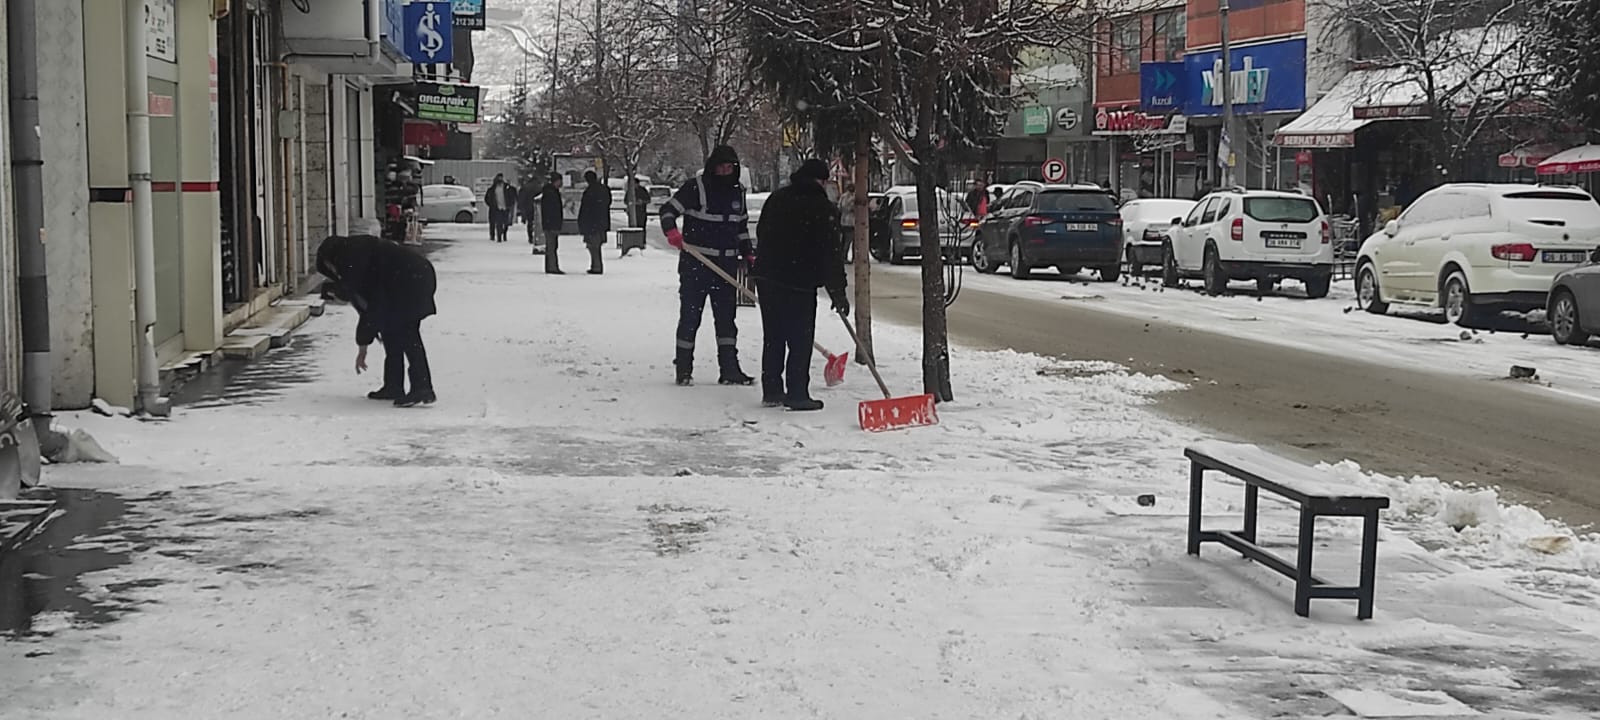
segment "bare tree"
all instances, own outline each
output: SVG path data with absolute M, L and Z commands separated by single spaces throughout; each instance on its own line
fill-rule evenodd
M 1325 29 L 1323 47 L 1350 48 L 1348 63 L 1371 71 L 1363 89 L 1365 112 L 1376 117 L 1411 117 L 1427 149 L 1430 166 L 1438 180 L 1462 176 L 1474 151 L 1509 130 L 1514 118 L 1538 115 L 1540 97 L 1536 90 L 1543 80 L 1521 20 L 1537 0 L 1316 0 L 1333 20 Z
M 1555 123 L 1560 128 L 1583 128 L 1593 141 L 1600 132 L 1600 53 L 1595 52 L 1594 39 L 1600 36 L 1600 0 L 1539 0 L 1526 13 L 1529 46 L 1540 61 Z
M 640 12 L 648 22 L 672 29 L 673 43 L 670 49 L 674 95 L 679 99 L 673 110 L 673 118 L 692 129 L 701 146 L 703 158 L 716 146 L 728 144 L 756 117 L 765 98 L 748 57 L 747 40 L 738 6 L 733 0 L 637 0 Z

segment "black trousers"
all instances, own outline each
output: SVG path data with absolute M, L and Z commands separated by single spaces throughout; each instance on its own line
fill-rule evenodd
M 675 364 L 681 368 L 689 368 L 693 366 L 695 341 L 704 313 L 704 307 L 708 299 L 711 305 L 717 339 L 719 368 L 725 373 L 740 370 L 737 355 L 737 327 L 736 323 L 737 301 L 736 289 L 707 268 L 690 266 L 680 270 L 680 318 L 676 334 L 677 346 Z
M 405 321 L 394 321 L 386 324 L 381 330 L 381 338 L 385 352 L 383 388 L 404 391 L 408 363 L 411 389 L 413 393 L 434 390 L 426 350 L 420 335 L 420 319 Z
M 763 326 L 763 347 L 761 382 L 764 399 L 804 400 L 810 398 L 809 384 L 818 299 L 815 291 L 807 292 L 763 281 L 756 280 Z

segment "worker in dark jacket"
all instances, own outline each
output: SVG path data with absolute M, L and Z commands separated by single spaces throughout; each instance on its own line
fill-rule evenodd
M 329 280 L 323 291 L 350 303 L 358 311 L 356 371 L 365 372 L 367 349 L 374 339 L 381 339 L 385 349 L 383 386 L 367 396 L 377 400 L 392 400 L 396 406 L 408 407 L 436 401 L 427 355 L 420 333 L 420 321 L 436 313 L 435 301 L 436 277 L 432 264 L 417 251 L 370 235 L 328 237 L 318 248 L 316 269 Z M 411 390 L 404 390 L 408 364 Z
M 671 246 L 683 251 L 679 261 L 680 295 L 680 316 L 676 336 L 676 383 L 681 386 L 691 385 L 695 341 L 708 297 L 712 306 L 718 350 L 721 385 L 751 385 L 755 380 L 740 369 L 737 352 L 737 289 L 689 253 L 691 249 L 733 277 L 741 262 L 754 263 L 744 189 L 739 179 L 739 157 L 733 148 L 719 145 L 708 158 L 703 172 L 682 186 L 660 212 L 661 225 Z M 679 216 L 685 217 L 683 230 L 676 227 Z
M 760 251 L 753 272 L 757 285 L 763 325 L 763 351 L 761 375 L 763 406 L 805 411 L 822 409 L 823 403 L 809 396 L 809 375 L 815 331 L 818 288 L 827 287 L 833 311 L 844 314 L 850 311 L 838 232 L 838 211 L 827 195 L 828 167 L 823 161 L 814 159 L 805 162 L 790 178 L 790 184 L 774 192 L 765 204 L 757 229 Z
M 611 194 L 609 189 L 593 170 L 585 172 L 586 187 L 582 196 L 578 221 L 579 228 L 589 252 L 591 261 L 588 273 L 594 275 L 603 274 L 603 262 L 600 251 L 606 240 L 610 227 L 610 218 Z
M 545 273 L 550 274 L 564 274 L 559 267 L 558 247 L 560 235 L 564 221 L 564 206 L 560 189 L 562 180 L 560 173 L 551 173 L 546 184 L 539 194 L 539 211 L 545 242 L 544 252 L 545 258 Z M 533 254 L 539 254 L 540 250 L 536 244 Z

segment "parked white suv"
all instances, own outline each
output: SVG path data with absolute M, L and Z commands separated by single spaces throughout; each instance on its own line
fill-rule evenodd
M 1357 259 L 1357 294 L 1360 305 L 1371 313 L 1385 313 L 1392 302 L 1443 308 L 1447 321 L 1466 326 L 1500 310 L 1526 311 L 1545 307 L 1554 275 L 1585 262 L 1600 243 L 1600 206 L 1590 194 L 1578 188 L 1516 184 L 1461 184 L 1446 184 L 1422 194 L 1401 216 L 1364 241 Z
M 1222 294 L 1230 280 L 1254 279 L 1260 292 L 1270 292 L 1282 278 L 1292 278 L 1304 283 L 1308 297 L 1321 299 L 1329 293 L 1334 265 L 1331 227 L 1314 198 L 1292 193 L 1238 188 L 1210 193 L 1193 207 L 1186 217 L 1173 219 L 1163 257 L 1163 283 L 1172 288 L 1188 277 L 1203 278 L 1207 294 Z

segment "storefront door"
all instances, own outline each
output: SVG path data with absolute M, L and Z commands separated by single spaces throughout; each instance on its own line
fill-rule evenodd
M 175 99 L 179 90 L 176 83 L 151 77 L 149 81 L 151 112 L 149 123 L 153 217 L 157 319 L 153 338 L 158 347 L 178 337 L 182 329 L 183 291 L 183 243 L 179 175 L 179 124 L 175 114 Z

